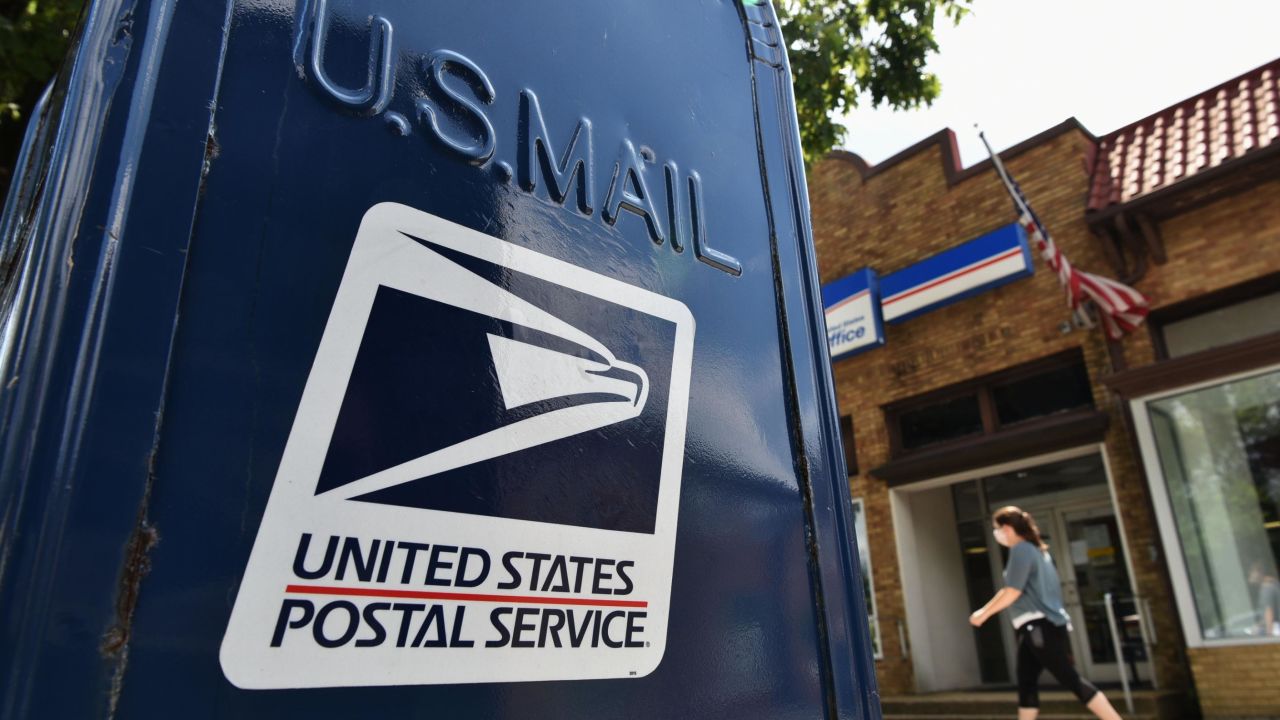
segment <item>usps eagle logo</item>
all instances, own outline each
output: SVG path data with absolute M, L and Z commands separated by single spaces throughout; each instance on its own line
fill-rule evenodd
M 658 489 L 658 471 L 665 399 L 649 403 L 650 390 L 667 391 L 675 325 L 572 289 L 469 253 L 467 245 L 452 247 L 428 234 L 400 230 L 383 238 L 385 246 L 411 257 L 422 286 L 409 289 L 390 278 L 377 287 L 317 486 L 317 493 L 346 499 L 651 533 Z M 520 482 L 515 476 L 555 466 L 558 478 L 577 473 L 576 497 L 556 497 L 553 483 Z M 647 354 L 649 372 L 633 361 Z M 607 469 L 594 460 L 610 458 Z

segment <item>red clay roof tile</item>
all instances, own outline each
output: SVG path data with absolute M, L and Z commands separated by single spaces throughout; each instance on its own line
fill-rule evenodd
M 1267 64 L 1104 136 L 1099 138 L 1087 206 L 1089 211 L 1098 211 L 1115 204 L 1125 203 L 1280 141 L 1280 58 Z

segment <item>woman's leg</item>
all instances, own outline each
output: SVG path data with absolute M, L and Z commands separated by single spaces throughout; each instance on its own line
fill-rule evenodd
M 1039 652 L 1039 659 L 1064 688 L 1073 692 L 1086 707 L 1098 717 L 1104 720 L 1122 720 L 1105 696 L 1091 682 L 1080 676 L 1071 661 L 1069 651 L 1069 637 L 1066 629 L 1047 623 L 1038 623 L 1038 630 L 1042 635 L 1039 643 L 1031 643 Z
M 1039 709 L 1038 679 L 1043 667 L 1039 658 L 1039 653 L 1031 646 L 1030 629 L 1025 625 L 1016 632 L 1017 640 L 1016 673 L 1018 692 L 1018 720 L 1036 720 Z
M 1121 720 L 1121 717 L 1111 704 L 1105 695 L 1099 690 L 1085 706 L 1095 715 L 1103 720 Z

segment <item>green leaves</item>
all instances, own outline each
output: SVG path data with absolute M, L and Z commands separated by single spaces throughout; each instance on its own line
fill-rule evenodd
M 931 104 L 941 91 L 937 76 L 925 71 L 926 59 L 938 49 L 933 31 L 939 10 L 950 22 L 958 22 L 968 11 L 972 0 L 774 0 L 783 35 L 788 44 L 802 143 L 807 162 L 812 162 L 843 141 L 846 130 L 832 119 L 856 107 L 867 96 L 873 105 L 887 104 L 893 108 L 908 109 Z
M 22 114 L 33 102 L 57 70 L 66 52 L 71 32 L 84 4 L 83 0 L 0 0 L 0 127 L 10 123 L 23 123 Z

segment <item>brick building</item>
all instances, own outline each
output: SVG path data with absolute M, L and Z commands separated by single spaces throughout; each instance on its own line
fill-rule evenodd
M 1071 119 L 1002 153 L 1005 163 L 1064 253 L 1076 267 L 1125 281 L 1149 297 L 1153 311 L 1146 325 L 1116 344 L 1072 319 L 1057 278 L 1036 257 L 1033 270 L 890 320 L 889 278 L 1003 231 L 1017 218 L 989 160 L 962 170 L 951 130 L 945 130 L 872 167 L 851 153 L 833 152 L 809 173 L 814 232 L 824 288 L 869 267 L 882 278 L 883 344 L 834 361 L 834 373 L 866 566 L 881 694 L 891 696 L 1011 685 L 1014 638 L 1005 619 L 974 631 L 965 620 L 1000 584 L 1001 555 L 988 530 L 991 509 L 1015 503 L 1033 511 L 1053 550 L 1075 625 L 1073 653 L 1086 675 L 1106 683 L 1122 679 L 1189 693 L 1207 717 L 1280 716 L 1280 624 L 1264 628 L 1264 600 L 1280 557 L 1280 59 L 1100 138 Z M 1114 634 L 1107 619 L 1107 593 L 1117 620 Z M 945 277 L 960 277 L 983 264 L 975 262 Z

